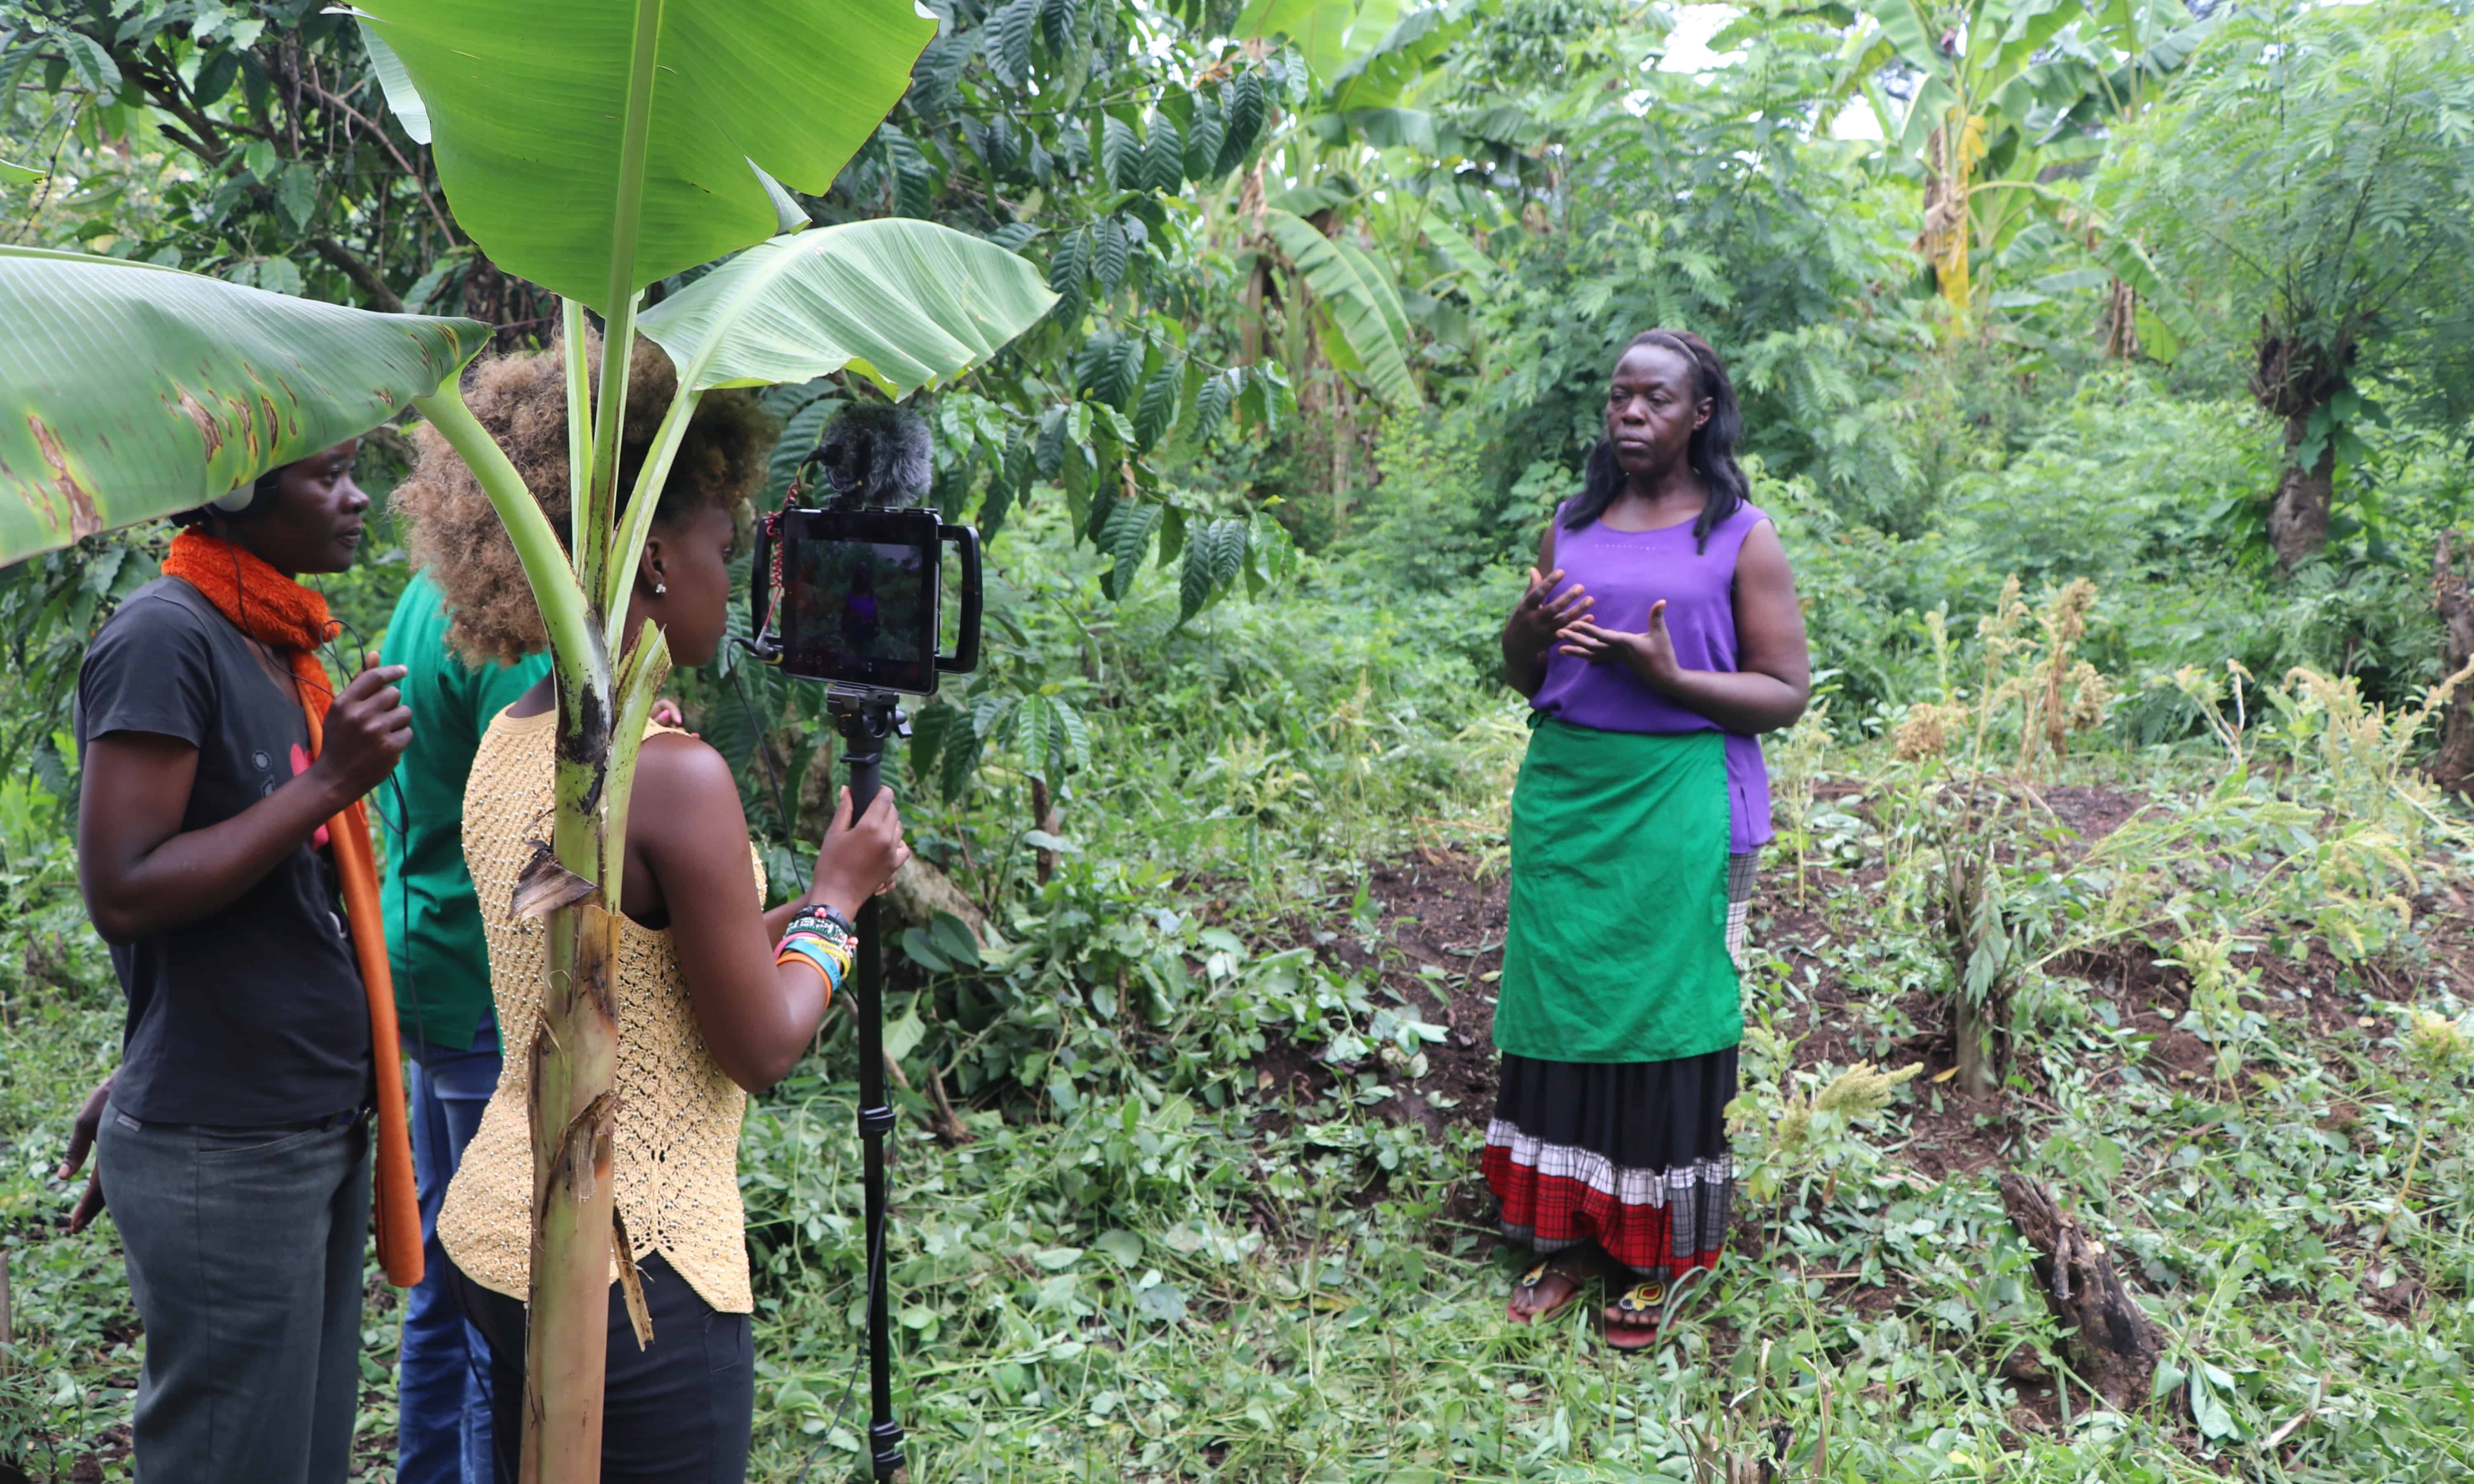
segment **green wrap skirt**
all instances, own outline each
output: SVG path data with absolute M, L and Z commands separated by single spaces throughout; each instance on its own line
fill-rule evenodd
M 1494 1030 L 1495 1044 L 1506 1053 L 1564 1062 L 1634 1064 L 1696 1056 L 1738 1044 L 1742 1026 L 1735 967 L 1727 950 L 1730 812 L 1721 732 L 1649 734 L 1598 731 L 1545 718 L 1533 732 L 1513 800 L 1510 913 Z

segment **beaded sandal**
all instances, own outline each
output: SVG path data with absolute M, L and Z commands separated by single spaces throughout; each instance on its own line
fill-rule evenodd
M 1547 1320 L 1568 1307 L 1580 1298 L 1582 1281 L 1568 1273 L 1555 1272 L 1553 1276 L 1564 1279 L 1570 1286 L 1563 1298 L 1542 1308 L 1523 1310 L 1507 1301 L 1507 1316 L 1516 1324 L 1532 1324 Z M 1513 1297 L 1517 1298 L 1524 1294 L 1532 1295 L 1550 1274 L 1551 1262 L 1540 1261 L 1528 1270 L 1516 1284 Z
M 1637 1283 L 1614 1302 L 1604 1332 L 1607 1345 L 1619 1352 L 1632 1352 L 1650 1349 L 1656 1346 L 1668 1296 L 1668 1285 L 1658 1281 Z

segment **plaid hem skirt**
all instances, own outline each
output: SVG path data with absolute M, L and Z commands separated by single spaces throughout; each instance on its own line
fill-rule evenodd
M 1724 1111 L 1737 1089 L 1737 1050 L 1732 1047 L 1696 1057 L 1640 1064 L 1574 1064 L 1504 1056 L 1500 1093 L 1483 1155 L 1482 1172 L 1500 1204 L 1504 1235 L 1543 1255 L 1592 1240 L 1616 1260 L 1652 1278 L 1671 1278 L 1691 1267 L 1714 1268 L 1725 1242 L 1734 1193 Z

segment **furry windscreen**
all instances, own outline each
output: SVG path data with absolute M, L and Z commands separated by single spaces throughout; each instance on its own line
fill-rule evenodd
M 837 410 L 826 424 L 813 459 L 821 466 L 824 485 L 833 492 L 827 508 L 845 510 L 867 508 L 907 508 L 924 504 L 934 480 L 931 437 L 927 419 L 912 411 L 882 403 L 854 403 Z

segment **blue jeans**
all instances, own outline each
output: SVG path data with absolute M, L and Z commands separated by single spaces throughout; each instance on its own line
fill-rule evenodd
M 456 1051 L 406 1038 L 411 1135 L 424 1248 L 424 1278 L 408 1297 L 399 1350 L 399 1484 L 489 1484 L 492 1477 L 492 1397 L 489 1352 L 483 1338 L 466 1322 L 448 1283 L 448 1257 L 436 1235 L 437 1217 L 447 1190 L 497 1085 L 501 1065 L 495 1026 L 485 1017 L 470 1049 Z
M 369 1139 L 359 1113 L 282 1128 L 219 1128 L 142 1123 L 108 1105 L 96 1152 L 146 1340 L 133 1424 L 136 1477 L 145 1484 L 340 1484 L 347 1478 L 359 1381 L 360 1320 L 371 1203 Z

